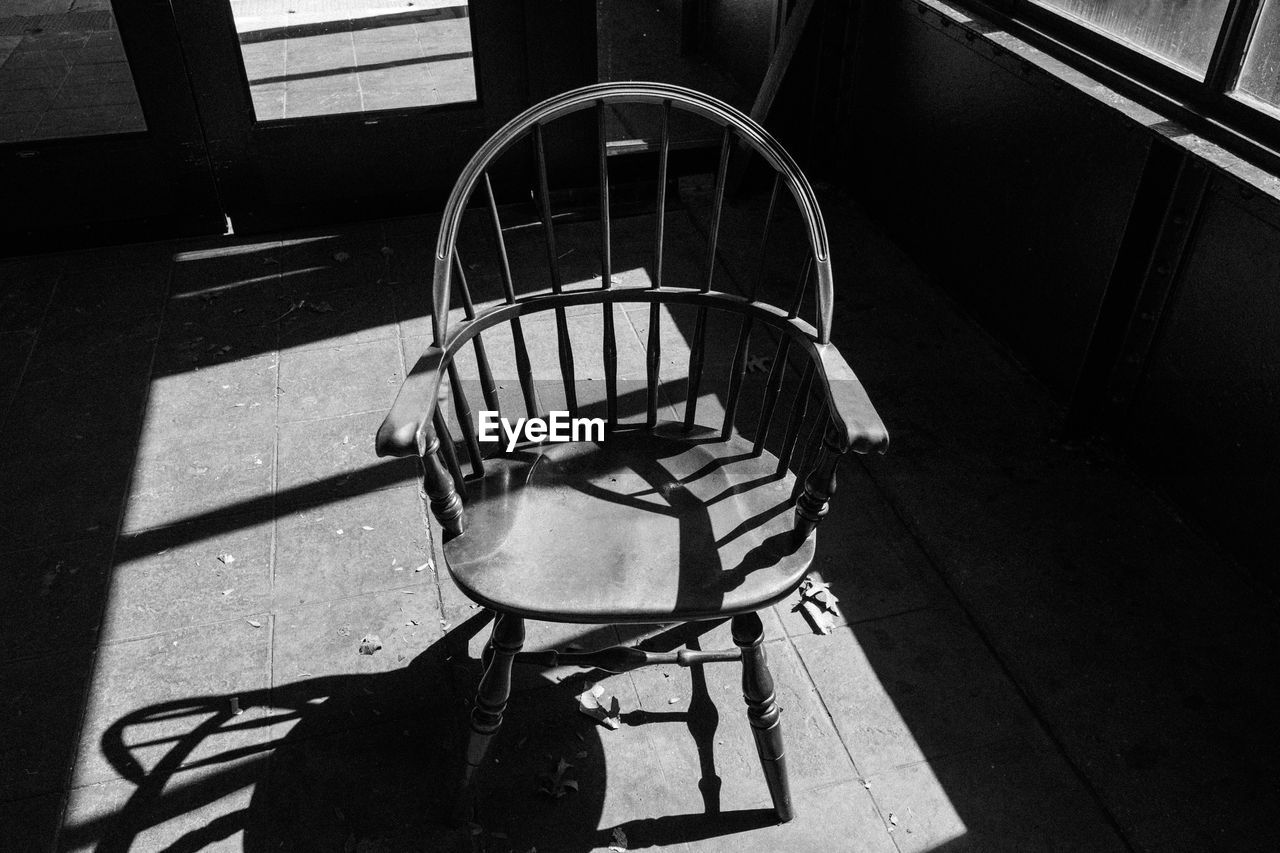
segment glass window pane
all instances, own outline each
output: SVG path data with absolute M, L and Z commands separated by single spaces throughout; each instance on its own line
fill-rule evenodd
M 1274 107 L 1280 107 L 1280 3 L 1267 0 L 1264 4 L 1249 46 L 1238 84 L 1238 90 L 1254 97 Z
M 476 100 L 476 91 L 468 6 L 458 0 L 415 0 L 411 3 L 386 0 L 230 0 L 258 121 L 427 106 Z
M 1038 0 L 1041 4 L 1074 17 L 1095 29 L 1146 52 L 1203 79 L 1228 6 L 1228 0 Z
M 17 142 L 140 131 L 147 129 L 109 0 L 7 0 L 0 2 L 0 142 Z

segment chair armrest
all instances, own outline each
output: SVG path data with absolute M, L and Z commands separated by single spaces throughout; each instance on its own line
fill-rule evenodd
M 420 358 L 406 377 L 389 412 L 377 431 L 375 442 L 376 453 L 379 457 L 420 455 L 424 442 L 424 428 L 431 424 L 436 405 L 440 382 L 443 351 L 436 347 L 430 347 Z
M 859 453 L 875 451 L 882 453 L 887 449 L 889 438 L 887 430 L 875 409 L 862 383 L 833 344 L 819 344 L 814 347 L 825 384 L 831 419 L 842 443 L 841 451 L 852 450 Z

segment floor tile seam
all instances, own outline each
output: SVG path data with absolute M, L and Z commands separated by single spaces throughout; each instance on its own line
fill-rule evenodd
M 389 327 L 385 333 L 372 337 L 367 337 L 345 343 L 333 344 L 327 342 L 335 338 L 344 337 L 348 334 L 367 335 L 377 329 L 395 325 L 396 324 L 378 324 L 371 327 L 367 326 L 356 331 L 344 333 L 341 332 L 329 338 L 308 343 L 282 344 L 282 352 L 297 354 L 336 349 L 361 344 L 369 344 L 389 340 L 397 337 L 397 333 Z
M 665 787 L 669 787 L 672 775 L 665 759 L 665 752 L 657 747 L 642 727 L 636 727 L 642 729 L 641 733 L 651 753 L 656 754 L 659 770 Z M 635 681 L 635 674 L 639 668 L 625 672 L 628 685 L 630 685 L 637 709 L 643 713 L 645 709 L 641 691 Z M 617 645 L 625 645 L 617 625 L 610 625 Z M 604 742 L 602 738 L 602 747 Z
M 984 647 L 1043 733 L 1083 787 L 1096 808 L 1127 850 L 1136 853 L 1137 848 L 1104 797 L 1100 788 L 1088 775 L 1081 764 L 1073 758 L 1064 740 L 1050 724 L 1048 716 L 1035 701 L 1031 692 L 1014 673 L 1012 667 L 998 651 L 990 634 L 963 601 L 956 586 L 943 567 L 942 561 L 919 533 L 917 524 L 912 522 L 900 501 L 881 480 L 870 464 L 859 462 L 884 504 L 888 506 L 897 522 L 914 540 L 917 548 L 950 595 L 954 606 Z
M 818 685 L 814 675 L 792 636 L 784 633 L 784 641 L 789 645 L 791 652 L 799 662 L 804 674 L 820 705 L 855 775 L 855 779 L 860 781 L 866 778 L 840 730 L 830 706 Z M 888 816 L 881 808 L 879 804 L 872 795 L 871 803 L 884 828 L 889 826 Z M 890 839 L 896 849 L 902 850 L 896 838 L 891 834 Z
M 278 420 L 277 426 L 290 426 L 298 424 L 307 424 L 377 413 L 385 413 L 389 411 L 390 406 L 380 406 L 374 408 L 340 413 L 335 415 L 327 415 L 295 419 Z M 399 359 L 403 364 L 403 354 Z
M 661 364 L 659 364 L 657 380 L 659 398 L 670 412 L 670 420 L 682 422 L 683 418 L 677 410 L 667 391 L 663 386 L 661 375 Z M 641 348 L 645 352 L 647 360 L 648 352 L 648 341 L 641 337 L 640 331 L 632 320 L 630 311 L 624 310 L 623 314 Z M 646 372 L 645 379 L 647 390 L 648 385 L 647 364 L 646 360 Z M 658 311 L 658 322 L 661 323 L 662 311 Z M 664 420 L 660 416 L 659 421 Z
M 291 350 L 289 351 L 299 354 L 333 351 L 356 347 L 367 349 L 375 345 L 384 343 L 393 338 L 385 337 L 367 341 L 360 341 L 332 344 L 333 345 L 309 347 L 305 349 Z
M 424 581 L 353 593 L 345 595 L 293 603 L 281 607 L 274 599 L 267 602 L 265 608 L 245 615 L 184 624 L 149 632 L 116 637 L 102 641 L 91 647 L 81 648 L 94 651 L 134 643 L 183 632 L 200 630 L 243 622 L 248 622 L 251 618 L 260 616 L 272 619 L 282 613 L 324 604 L 340 603 L 367 596 L 407 590 L 427 585 Z M 24 658 L 25 663 L 41 657 L 63 654 L 74 649 L 65 649 L 59 652 L 46 652 Z M 274 640 L 274 627 L 268 633 L 270 638 Z
M 338 595 L 291 603 L 286 606 L 277 606 L 274 602 L 270 611 L 264 611 L 264 615 L 269 612 L 277 615 L 302 609 L 328 604 L 339 604 L 362 598 L 392 593 L 411 594 L 416 594 L 421 587 L 429 587 L 433 584 L 425 579 L 385 587 L 381 587 Z
M 351 75 L 355 78 L 357 98 L 361 113 L 366 111 L 363 87 L 359 70 L 360 62 L 357 54 L 353 28 L 348 31 L 348 40 L 351 46 L 351 52 L 352 62 L 355 67 L 355 72 Z
M 285 84 L 281 88 L 281 118 L 288 118 L 288 94 L 289 88 L 287 84 L 289 69 L 289 64 L 288 59 L 289 53 L 288 48 L 289 40 L 287 34 L 282 44 L 281 71 L 281 76 L 285 78 Z
M 388 412 L 388 407 L 379 407 L 331 415 L 326 415 L 281 421 L 277 421 L 277 426 L 289 426 L 318 423 L 379 413 Z M 400 361 L 403 365 L 403 355 Z M 279 388 L 277 376 L 277 390 Z M 277 396 L 277 409 L 278 407 L 278 394 Z
M 993 749 L 997 749 L 1005 746 L 1022 745 L 1026 754 L 1039 753 L 1058 755 L 1057 751 L 1050 743 L 1038 748 L 1024 735 L 1016 734 L 1010 734 L 987 739 L 983 739 L 961 747 L 939 751 L 935 754 L 925 755 L 921 751 L 921 758 L 908 761 L 895 762 L 874 770 L 859 778 L 859 781 L 869 781 L 890 773 L 922 766 L 932 770 L 933 765 Z
M 0 425 L 8 427 L 8 418 L 13 404 L 16 400 L 26 381 L 27 375 L 53 304 L 62 283 L 62 279 L 66 274 L 66 263 L 64 258 L 62 262 L 33 331 L 30 347 L 25 358 L 12 394 L 0 413 Z
M 142 633 L 119 636 L 104 640 L 97 644 L 96 649 L 100 650 L 158 638 L 183 632 L 196 631 L 223 625 L 229 625 L 240 622 L 246 622 L 252 617 L 260 616 L 268 617 L 274 614 L 269 603 L 266 609 L 249 613 L 249 615 L 216 619 L 205 622 L 194 622 Z
M 275 349 L 273 395 L 275 407 L 274 420 L 270 502 L 270 515 L 271 519 L 269 549 L 268 589 L 273 609 L 268 615 L 267 654 L 266 658 L 267 694 L 274 705 L 275 663 L 276 646 L 275 641 L 276 624 L 274 606 L 277 599 L 278 533 L 280 508 L 279 487 L 280 416 L 281 328 L 277 321 L 273 326 Z M 275 287 L 279 287 L 283 279 L 282 264 L 277 263 Z
M 88 727 L 88 719 L 100 656 L 102 629 L 110 603 L 117 554 L 119 550 L 137 471 L 138 456 L 146 426 L 146 412 L 151 393 L 159 345 L 159 330 L 162 326 L 175 273 L 175 266 L 170 264 L 167 269 L 164 299 L 161 303 L 156 337 L 152 342 L 151 353 L 146 373 L 147 380 L 146 389 L 139 404 L 129 474 L 117 512 L 116 526 L 108 554 L 108 569 L 93 635 L 98 642 L 92 654 L 86 672 L 86 681 L 80 694 L 81 707 L 73 739 L 74 749 L 67 765 L 64 785 L 69 791 L 79 760 L 79 746 Z M 70 796 L 64 800 L 54 839 L 54 848 L 59 849 Z
M 41 112 L 40 117 L 36 124 L 28 134 L 28 138 L 34 138 L 39 134 L 42 127 L 49 114 L 53 111 L 51 106 L 65 86 L 66 82 L 70 75 L 71 71 L 70 67 L 67 67 L 58 84 L 49 102 L 50 106 L 48 106 Z
M 426 533 L 428 558 L 431 562 L 437 610 L 441 619 L 446 615 L 446 604 L 441 582 L 441 561 L 436 560 L 436 536 L 423 487 L 425 472 L 423 460 L 415 454 L 416 479 L 415 492 L 417 516 L 420 520 Z M 396 329 L 396 356 L 399 362 L 401 377 L 408 377 L 408 367 L 404 352 L 406 340 L 400 302 L 394 289 L 391 293 L 391 300 Z M 381 241 L 385 247 L 391 245 L 386 222 L 379 223 Z M 384 274 L 390 279 L 390 256 L 384 256 Z M 449 679 L 451 688 L 457 689 L 451 673 Z M 442 637 L 447 637 L 448 631 L 444 630 Z

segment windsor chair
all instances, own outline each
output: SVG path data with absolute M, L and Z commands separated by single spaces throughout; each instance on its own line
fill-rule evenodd
M 608 83 L 570 91 L 530 108 L 499 130 L 464 167 L 444 210 L 434 254 L 432 342 L 410 372 L 376 437 L 379 455 L 420 455 L 429 505 L 441 527 L 447 567 L 463 592 L 496 614 L 471 723 L 458 804 L 465 815 L 476 771 L 503 719 L 514 662 L 597 667 L 614 673 L 650 664 L 741 661 L 743 693 L 762 768 L 779 820 L 793 818 L 780 724 L 759 612 L 797 589 L 814 555 L 814 533 L 835 491 L 837 463 L 846 452 L 884 451 L 888 435 L 858 379 L 830 342 L 834 284 L 825 227 L 813 190 L 793 160 L 765 130 L 741 112 L 699 92 L 657 83 Z M 571 413 L 579 410 L 572 335 L 566 312 L 587 305 L 600 307 L 607 434 L 604 441 L 526 441 L 510 452 L 484 452 L 456 358 L 468 347 L 474 355 L 480 393 L 488 410 L 501 411 L 485 331 L 507 325 L 524 408 L 531 417 L 542 411 L 522 322 L 544 311 L 553 313 L 565 400 Z M 774 181 L 760 246 L 763 254 L 774 212 L 785 189 L 798 206 L 806 242 L 799 280 L 785 308 L 763 300 L 758 285 L 745 295 L 714 287 L 729 159 L 750 150 L 772 169 Z M 650 282 L 620 287 L 613 281 L 609 168 L 605 146 L 606 110 L 620 104 L 641 104 L 658 113 L 656 209 Z M 591 110 L 598 118 L 599 286 L 565 288 L 548 188 L 544 128 L 569 115 Z M 722 128 L 720 158 L 712 197 L 705 269 L 697 281 L 664 281 L 664 254 L 672 112 L 688 112 Z M 595 652 L 522 652 L 525 619 L 602 624 L 687 622 L 731 618 L 734 649 L 659 652 L 623 645 Z M 551 288 L 522 294 L 512 273 L 491 176 L 492 163 L 519 143 L 531 148 L 536 218 L 546 244 Z M 615 309 L 634 302 L 649 306 L 644 422 L 628 427 L 619 420 Z M 677 304 L 695 312 L 683 421 L 658 418 L 662 308 Z M 458 244 L 461 222 L 475 195 L 497 251 L 503 293 L 489 308 L 473 301 Z M 698 425 L 698 406 L 709 351 L 708 312 L 727 312 L 738 324 L 720 424 Z M 752 335 L 775 347 L 751 441 L 734 429 Z M 456 447 L 441 397 L 451 398 L 462 441 Z M 799 316 L 808 304 L 813 323 Z

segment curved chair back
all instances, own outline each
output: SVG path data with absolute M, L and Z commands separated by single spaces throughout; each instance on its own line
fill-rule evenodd
M 817 409 L 810 446 L 828 445 L 828 455 L 852 450 L 882 449 L 887 437 L 855 377 L 830 345 L 834 278 L 825 226 L 813 189 L 792 158 L 766 130 L 742 112 L 703 93 L 660 83 L 606 83 L 575 89 L 530 108 L 507 123 L 473 156 L 458 179 L 444 210 L 433 259 L 432 343 L 409 376 L 378 437 L 379 454 L 422 454 L 433 508 L 447 530 L 460 531 L 464 477 L 446 420 L 436 401 L 446 375 L 472 475 L 484 475 L 484 457 L 475 432 L 474 415 L 453 358 L 469 343 L 473 350 L 485 407 L 498 412 L 499 398 L 482 332 L 504 324 L 510 327 L 523 403 L 531 418 L 542 414 L 520 318 L 546 311 L 555 313 L 558 360 L 569 411 L 578 415 L 573 342 L 566 311 L 585 305 L 603 305 L 602 346 L 608 427 L 618 424 L 618 376 L 614 305 L 647 302 L 650 312 L 647 352 L 647 426 L 657 424 L 661 305 L 688 304 L 698 312 L 691 339 L 684 427 L 694 428 L 707 346 L 707 314 L 712 309 L 741 317 L 720 427 L 724 439 L 732 433 L 754 324 L 774 329 L 777 349 L 764 388 L 753 448 L 760 454 L 770 430 L 793 346 L 806 357 L 779 451 L 778 472 L 809 465 L 827 470 L 819 451 L 796 453 L 802 428 Z M 626 104 L 656 105 L 660 111 L 651 276 L 643 285 L 615 286 L 606 124 L 610 107 Z M 596 114 L 600 246 L 598 287 L 565 287 L 549 188 L 545 129 L 558 120 L 590 109 Z M 721 141 L 707 229 L 704 274 L 696 281 L 670 282 L 664 275 L 672 115 L 677 111 L 693 114 L 721 128 Z M 717 286 L 728 278 L 716 275 L 730 159 L 736 147 L 750 149 L 774 170 L 771 194 L 759 246 L 759 273 L 743 292 Z M 527 292 L 513 274 L 493 179 L 494 164 L 502 155 L 525 143 L 532 147 L 532 196 L 547 258 L 550 287 Z M 783 189 L 795 200 L 808 244 L 798 277 L 785 307 L 771 304 L 761 296 L 770 231 Z M 458 249 L 465 211 L 484 208 L 497 252 L 503 295 L 496 305 L 476 307 L 467 280 L 467 260 Z M 799 316 L 806 304 L 812 305 L 812 321 Z M 817 390 L 821 403 L 810 407 L 810 392 Z M 855 384 L 855 390 L 834 388 L 833 382 Z

